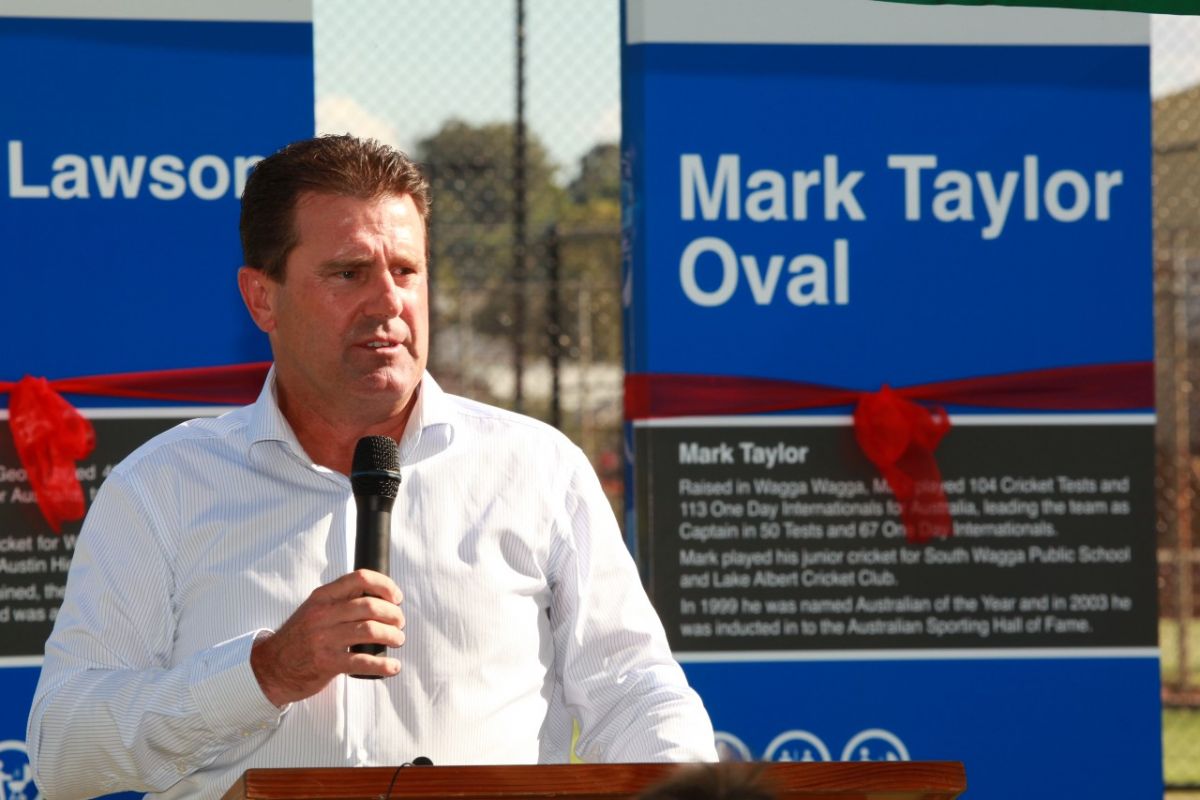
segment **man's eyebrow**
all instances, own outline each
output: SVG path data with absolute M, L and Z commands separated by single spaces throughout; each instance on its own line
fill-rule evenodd
M 342 269 L 353 267 L 362 267 L 370 264 L 371 260 L 365 257 L 349 256 L 344 257 L 336 257 L 325 261 L 320 264 L 320 269 L 327 271 L 336 271 Z

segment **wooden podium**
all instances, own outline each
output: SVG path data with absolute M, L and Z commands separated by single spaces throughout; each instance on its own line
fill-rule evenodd
M 248 770 L 225 794 L 222 800 L 432 800 L 436 798 L 455 798 L 459 800 L 518 800 L 522 798 L 557 798 L 561 800 L 614 800 L 631 797 L 688 767 L 676 764 L 607 764 L 597 765 L 487 766 L 427 766 Z M 773 791 L 780 800 L 953 800 L 966 788 L 964 766 L 959 762 L 857 762 L 769 763 L 762 764 L 761 784 Z

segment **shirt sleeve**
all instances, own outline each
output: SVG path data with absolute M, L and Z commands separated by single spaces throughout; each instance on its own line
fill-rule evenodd
M 93 504 L 76 545 L 64 600 L 49 641 L 29 720 L 27 743 L 36 781 L 44 796 L 70 800 L 124 790 L 160 791 L 209 764 L 229 748 L 277 727 L 283 713 L 264 696 L 249 665 L 249 651 L 259 631 L 251 631 L 179 661 L 174 655 L 175 611 L 171 554 L 157 530 L 161 526 L 124 476 L 115 472 L 107 478 Z
M 574 450 L 564 507 L 551 548 L 553 596 L 551 612 L 558 674 L 566 704 L 581 726 L 575 753 L 588 762 L 717 761 L 712 725 L 703 704 L 670 652 L 664 629 L 641 584 L 635 564 L 626 548 L 612 510 L 595 474 L 582 452 Z

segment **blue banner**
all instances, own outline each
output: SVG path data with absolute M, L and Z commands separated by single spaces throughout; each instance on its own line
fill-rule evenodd
M 1154 559 L 1149 51 L 1144 21 L 1126 15 L 992 9 L 933 10 L 856 0 L 748 1 L 748 6 L 697 15 L 684 2 L 627 0 L 623 20 L 623 193 L 630 527 L 646 581 L 675 649 L 713 716 L 724 758 L 777 760 L 962 760 L 971 798 L 1150 797 L 1162 792 Z M 887 385 L 953 413 L 949 418 L 890 402 L 898 444 L 895 473 L 861 450 L 849 413 L 857 400 Z M 918 545 L 906 525 L 918 514 L 897 495 L 910 467 L 928 483 L 953 535 Z
M 51 378 L 233 363 L 270 358 L 266 342 L 247 317 L 236 289 L 236 271 L 241 262 L 237 230 L 239 191 L 253 161 L 313 131 L 312 25 L 274 22 L 206 22 L 112 19 L 41 19 L 0 17 L 0 69 L 22 78 L 6 82 L 0 93 L 0 235 L 6 243 L 4 290 L 6 312 L 0 322 L 0 380 L 16 380 L 26 374 Z
M 768 662 L 736 665 L 691 663 L 685 666 L 690 683 L 701 693 L 724 742 L 723 755 L 780 761 L 829 760 L 958 760 L 966 764 L 969 797 L 1154 797 L 1156 780 L 1149 766 L 1161 763 L 1159 707 L 1128 687 L 1156 683 L 1158 664 L 1151 659 L 1111 659 L 1090 663 L 1074 659 L 994 659 L 962 661 L 922 660 Z
M 633 372 L 719 374 L 793 379 L 864 389 L 1034 369 L 1153 359 L 1147 47 L 888 46 L 784 46 L 647 44 L 627 50 L 626 70 L 639 82 L 641 126 L 638 268 L 633 273 L 635 304 L 631 368 Z
M 0 382 L 16 381 L 26 375 L 58 378 L 234 364 L 269 359 L 268 343 L 247 317 L 237 290 L 239 194 L 254 162 L 290 141 L 312 135 L 314 126 L 312 28 L 306 4 L 297 4 L 287 21 L 266 13 L 263 21 L 134 19 L 115 2 L 91 19 L 0 16 L 0 71 L 12 77 L 0 88 L 0 239 L 4 241 L 0 363 Z M 60 536 L 53 533 L 36 508 L 35 497 L 15 452 L 6 421 L 7 395 L 0 396 L 0 694 L 0 800 L 38 800 L 23 741 L 44 642 L 60 602 L 79 523 L 68 523 Z M 79 463 L 77 473 L 90 499 L 113 465 L 152 434 L 179 421 L 134 401 L 111 398 L 71 398 L 80 406 L 140 406 L 97 419 L 97 451 Z M 241 18 L 254 16 L 254 1 L 238 11 Z

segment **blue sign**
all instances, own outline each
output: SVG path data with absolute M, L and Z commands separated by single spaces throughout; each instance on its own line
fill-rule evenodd
M 639 115 L 636 266 L 632 274 L 634 295 L 632 372 L 765 376 L 865 389 L 1026 370 L 1153 359 L 1147 48 L 1124 46 L 643 45 L 627 48 L 626 75 L 643 95 L 631 113 Z M 1051 331 L 1087 331 L 1087 335 L 1050 335 Z
M 190 16 L 210 17 L 207 21 L 172 19 L 178 9 L 149 11 L 157 19 L 132 19 L 127 4 L 111 3 L 88 19 L 0 16 L 0 70 L 11 77 L 0 89 L 0 238 L 3 242 L 3 315 L 0 319 L 0 382 L 16 381 L 25 375 L 58 378 L 237 364 L 269 359 L 267 341 L 248 319 L 235 284 L 241 258 L 237 231 L 240 191 L 254 162 L 290 141 L 313 135 L 312 29 L 308 4 L 297 2 L 284 21 L 273 11 L 254 22 L 256 2 L 245 2 L 237 12 L 240 21 L 222 21 L 220 10 L 191 9 Z M 28 556 L 35 538 L 59 555 L 22 561 L 44 565 L 43 572 L 0 575 L 6 603 L 0 603 L 0 633 L 11 645 L 54 619 L 76 526 L 63 537 L 54 536 L 35 513 L 29 486 L 12 450 L 6 423 L 0 426 L 0 555 Z M 23 738 L 41 656 L 40 646 L 0 661 L 0 800 L 36 800 L 41 795 L 30 774 Z M 140 442 L 119 434 L 99 443 L 96 457 L 117 460 Z M 106 473 L 93 461 L 79 466 L 92 488 Z M 120 406 L 135 403 L 113 398 L 74 398 L 79 405 Z M 137 421 L 111 421 L 123 430 Z
M 689 681 L 700 693 L 722 736 L 741 743 L 751 759 L 804 761 L 955 760 L 965 763 L 969 789 L 965 797 L 1022 797 L 1061 796 L 1130 798 L 1154 796 L 1156 779 L 1147 773 L 1148 765 L 1161 763 L 1159 706 L 1128 687 L 1156 683 L 1158 666 L 1153 659 L 1107 659 L 1095 662 L 1070 658 L 939 660 L 815 660 L 740 664 L 686 663 Z
M 962 760 L 973 798 L 1148 797 L 1161 792 L 1159 679 L 1155 632 L 1153 538 L 1151 364 L 1153 357 L 1148 30 L 1144 19 L 1130 15 L 1040 9 L 920 8 L 851 0 L 758 0 L 696 14 L 683 0 L 626 0 L 622 22 L 624 255 L 631 504 L 627 509 L 649 586 L 675 648 L 713 717 L 723 757 L 733 760 Z M 954 411 L 942 450 L 923 453 L 923 468 L 944 459 L 939 477 L 956 535 L 921 546 L 905 543 L 894 489 L 857 450 L 847 411 L 863 393 L 952 382 L 965 392 L 941 400 L 933 388 L 921 398 Z M 976 388 L 1006 385 L 1019 402 L 958 403 Z M 1127 397 L 1094 379 L 1107 373 L 1138 376 L 1138 391 Z M 754 392 L 786 398 L 755 418 Z
M 236 271 L 241 262 L 237 228 L 239 190 L 255 160 L 313 131 L 312 31 L 308 23 L 95 19 L 48 19 L 0 17 L 0 71 L 19 77 L 0 86 L 0 232 L 4 242 L 4 314 L 0 321 L 0 379 L 15 381 L 27 374 L 52 378 L 236 363 L 269 359 L 268 345 L 247 317 L 236 289 Z
M 24 743 L 25 731 L 25 721 L 38 677 L 38 669 L 31 668 L 10 668 L 0 671 L 0 695 L 5 699 L 0 705 L 5 711 L 0 714 L 0 800 L 36 800 L 40 796 L 30 768 L 27 751 Z M 13 719 L 7 719 L 10 713 Z

